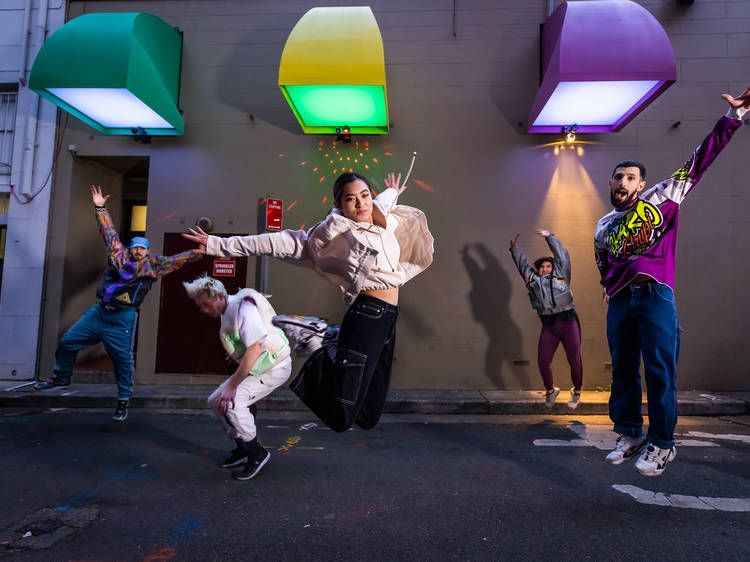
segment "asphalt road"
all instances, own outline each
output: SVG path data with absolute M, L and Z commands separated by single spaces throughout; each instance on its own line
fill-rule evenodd
M 0 557 L 15 560 L 97 561 L 242 560 L 750 560 L 750 423 L 747 419 L 683 418 L 678 427 L 678 457 L 661 477 L 647 478 L 636 473 L 631 462 L 614 467 L 602 460 L 615 441 L 606 418 L 595 416 L 563 417 L 518 416 L 436 417 L 412 415 L 388 416 L 374 431 L 352 430 L 341 435 L 316 425 L 312 415 L 261 411 L 259 434 L 272 459 L 253 481 L 234 482 L 229 471 L 215 466 L 231 447 L 210 415 L 132 410 L 125 424 L 112 423 L 110 411 L 0 411 Z

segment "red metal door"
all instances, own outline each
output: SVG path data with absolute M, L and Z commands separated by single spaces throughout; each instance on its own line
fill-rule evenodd
M 190 281 L 203 274 L 213 275 L 214 269 L 214 257 L 206 256 L 205 258 L 168 275 L 161 280 L 160 305 L 155 373 L 177 373 L 219 375 L 227 375 L 233 373 L 234 367 L 226 363 L 224 350 L 219 341 L 219 320 L 202 314 L 185 292 L 182 281 Z M 247 258 L 237 258 L 234 270 L 234 276 L 222 276 L 218 278 L 225 286 L 229 295 L 246 286 Z M 164 233 L 164 255 L 172 255 L 195 247 L 194 243 L 183 238 L 180 233 Z M 221 236 L 232 236 L 236 234 L 217 234 Z

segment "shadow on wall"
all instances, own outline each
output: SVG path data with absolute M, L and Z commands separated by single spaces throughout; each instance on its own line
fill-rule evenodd
M 223 62 L 218 81 L 214 86 L 216 99 L 227 106 L 241 111 L 248 116 L 253 115 L 255 119 L 260 119 L 291 134 L 298 135 L 302 133 L 300 126 L 284 97 L 278 85 L 278 73 L 282 52 L 288 36 L 294 24 L 291 17 L 280 17 L 277 22 L 266 22 L 264 28 L 249 31 L 239 38 L 234 47 Z M 268 29 L 278 30 L 268 41 L 259 43 L 257 38 L 268 34 Z
M 540 63 L 539 42 L 539 36 L 514 39 L 515 46 L 512 51 L 518 56 L 509 57 L 504 46 L 497 51 L 496 60 L 501 61 L 494 64 L 491 73 L 490 97 L 516 134 L 525 135 L 528 127 L 527 120 L 540 85 L 539 68 Z
M 522 388 L 526 382 L 524 374 L 514 372 L 512 362 L 514 353 L 521 348 L 521 338 L 520 331 L 510 317 L 509 303 L 511 292 L 511 281 L 495 255 L 484 244 L 479 243 L 471 245 L 465 245 L 461 251 L 462 261 L 471 281 L 472 286 L 469 295 L 469 302 L 474 319 L 481 325 L 487 334 L 489 342 L 485 355 L 484 372 L 497 388 Z

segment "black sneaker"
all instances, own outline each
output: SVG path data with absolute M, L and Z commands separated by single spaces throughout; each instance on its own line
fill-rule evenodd
M 247 462 L 243 470 L 233 475 L 234 479 L 242 481 L 252 479 L 268 461 L 270 457 L 270 454 L 267 450 L 263 449 L 263 453 L 256 458 Z
M 128 416 L 128 399 L 118 399 L 115 411 L 113 415 L 113 420 L 119 422 L 124 421 Z
M 230 468 L 248 462 L 248 456 L 247 452 L 243 449 L 238 447 L 232 451 L 230 455 L 219 464 L 220 467 L 225 468 Z
M 40 391 L 47 390 L 54 388 L 70 386 L 72 380 L 68 379 L 63 379 L 55 375 L 52 379 L 40 381 L 36 382 L 34 386 L 35 389 Z

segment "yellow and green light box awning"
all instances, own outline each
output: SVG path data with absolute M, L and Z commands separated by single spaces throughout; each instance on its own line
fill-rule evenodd
M 389 128 L 384 55 L 382 37 L 370 7 L 329 7 L 311 9 L 300 19 L 291 32 L 283 50 L 279 71 L 279 86 L 305 133 L 332 134 L 339 128 L 348 127 L 351 133 L 370 134 L 386 134 Z

